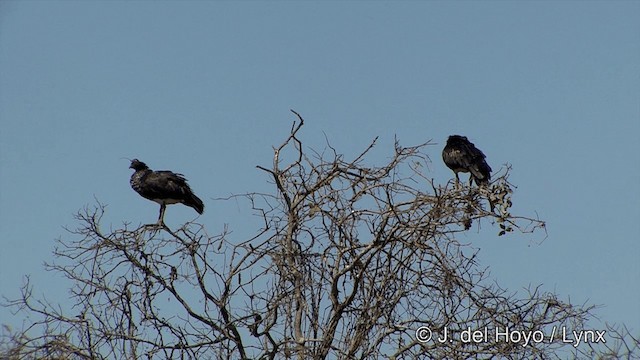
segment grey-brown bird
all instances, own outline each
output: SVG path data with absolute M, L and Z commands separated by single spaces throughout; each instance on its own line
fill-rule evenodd
M 130 168 L 135 170 L 130 180 L 131 187 L 144 198 L 151 200 L 160 204 L 160 211 L 158 221 L 159 226 L 164 224 L 164 214 L 166 209 L 166 205 L 181 203 L 193 208 L 201 215 L 204 210 L 204 205 L 201 199 L 196 196 L 192 191 L 183 175 L 169 171 L 153 171 L 143 162 L 135 159 L 131 161 Z
M 492 168 L 487 163 L 485 154 L 480 150 L 464 136 L 456 135 L 450 135 L 442 152 L 442 157 L 444 162 L 450 169 L 454 171 L 456 177 L 456 181 L 459 182 L 458 172 L 470 173 L 469 185 L 474 179 L 477 185 L 486 185 L 490 182 Z

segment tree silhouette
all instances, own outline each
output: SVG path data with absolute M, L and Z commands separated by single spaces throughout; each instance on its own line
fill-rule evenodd
M 274 151 L 273 164 L 257 168 L 269 175 L 274 192 L 237 194 L 225 200 L 245 201 L 263 224 L 250 239 L 236 239 L 228 228 L 212 236 L 203 225 L 191 221 L 176 230 L 163 225 L 130 226 L 106 230 L 100 223 L 106 207 L 100 203 L 76 213 L 77 228 L 70 230 L 72 240 L 60 239 L 48 270 L 63 274 L 71 281 L 72 307 L 65 309 L 34 297 L 28 280 L 21 297 L 6 304 L 40 319 L 21 331 L 5 331 L 0 348 L 0 357 L 11 359 L 49 358 L 64 359 L 141 358 L 308 359 L 468 359 L 566 358 L 558 354 L 581 356 L 629 356 L 638 350 L 638 339 L 630 336 L 626 328 L 608 328 L 607 344 L 585 343 L 577 349 L 553 333 L 562 329 L 567 332 L 583 330 L 592 317 L 593 306 L 579 306 L 560 299 L 559 295 L 534 287 L 523 293 L 501 288 L 477 260 L 477 249 L 458 240 L 457 234 L 470 231 L 474 224 L 485 223 L 500 236 L 513 232 L 545 232 L 544 221 L 511 214 L 513 184 L 509 183 L 509 166 L 487 187 L 454 186 L 453 181 L 438 185 L 424 171 L 431 142 L 404 148 L 397 141 L 389 160 L 381 166 L 367 165 L 376 140 L 349 161 L 329 145 L 322 153 L 304 148 L 299 133 L 305 122 L 295 111 L 296 119 L 287 138 Z M 488 337 L 476 340 L 465 338 L 466 334 L 488 328 Z M 496 338 L 496 331 L 513 333 Z M 496 209 L 486 210 L 490 200 Z

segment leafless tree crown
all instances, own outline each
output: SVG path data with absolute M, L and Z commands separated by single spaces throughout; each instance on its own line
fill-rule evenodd
M 73 240 L 60 239 L 48 270 L 63 274 L 72 282 L 72 307 L 62 308 L 32 297 L 30 283 L 25 284 L 21 298 L 7 304 L 41 319 L 19 331 L 5 331 L 0 345 L 0 358 L 17 359 L 168 359 L 468 359 L 510 359 L 594 356 L 596 349 L 590 344 L 577 348 L 550 335 L 555 331 L 584 329 L 594 307 L 574 305 L 536 287 L 524 291 L 506 291 L 488 277 L 488 271 L 477 262 L 477 249 L 458 240 L 457 235 L 483 224 L 496 234 L 544 232 L 544 223 L 538 219 L 513 215 L 508 165 L 488 188 L 435 183 L 425 172 L 431 142 L 404 148 L 397 141 L 389 159 L 381 166 L 371 165 L 367 156 L 376 143 L 376 139 L 359 154 L 348 160 L 329 145 L 322 153 L 305 149 L 299 135 L 305 121 L 298 116 L 286 140 L 274 149 L 273 164 L 257 167 L 268 175 L 274 192 L 233 195 L 233 201 L 244 200 L 261 220 L 261 226 L 250 239 L 238 239 L 226 228 L 212 236 L 203 225 L 189 221 L 178 229 L 152 225 L 107 229 L 100 223 L 106 207 L 99 203 L 76 214 L 78 227 L 70 230 Z M 637 353 L 638 341 L 624 329 L 609 329 L 608 341 L 597 348 L 602 357 Z M 544 334 L 544 341 L 512 341 L 496 339 L 493 333 L 482 341 L 466 341 L 460 336 L 464 331 L 481 329 Z M 431 339 L 424 338 L 425 327 L 432 335 Z M 438 342 L 448 331 L 450 340 Z

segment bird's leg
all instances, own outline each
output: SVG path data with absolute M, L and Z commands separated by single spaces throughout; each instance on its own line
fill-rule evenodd
M 160 207 L 160 209 L 158 221 L 158 225 L 163 225 L 164 223 L 163 219 L 164 217 L 164 213 L 166 209 L 166 204 L 162 203 Z
M 454 172 L 456 179 L 456 189 L 459 189 L 460 187 L 460 182 L 458 174 L 458 172 Z

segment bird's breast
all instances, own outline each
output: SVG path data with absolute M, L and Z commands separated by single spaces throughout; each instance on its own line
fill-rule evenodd
M 131 176 L 130 180 L 130 184 L 133 189 L 137 192 L 140 193 L 142 189 L 142 183 L 141 179 L 143 174 L 140 173 L 140 172 L 136 172 Z

